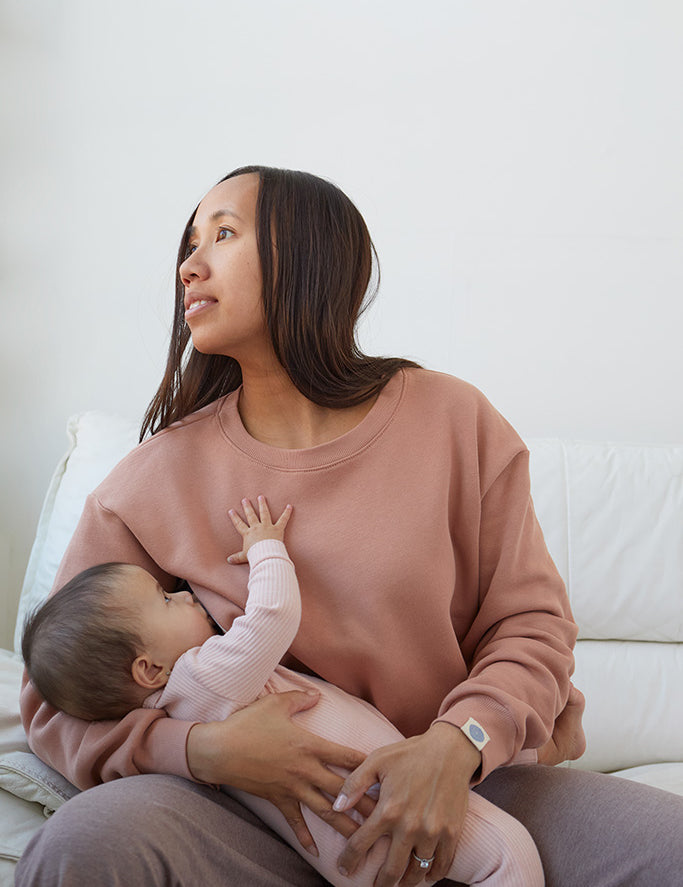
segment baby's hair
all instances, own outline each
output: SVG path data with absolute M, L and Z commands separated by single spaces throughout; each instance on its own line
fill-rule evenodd
M 143 650 L 143 645 L 129 612 L 116 601 L 116 594 L 126 581 L 129 564 L 107 563 L 90 568 L 78 574 L 27 618 L 22 634 L 22 653 L 29 678 L 39 693 L 50 705 L 71 715 L 87 720 L 118 719 L 139 706 L 144 695 L 132 678 L 131 664 Z

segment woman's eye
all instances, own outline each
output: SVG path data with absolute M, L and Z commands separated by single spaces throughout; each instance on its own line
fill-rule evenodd
M 234 235 L 234 232 L 229 229 L 225 228 L 219 228 L 217 235 L 217 241 L 228 239 Z
M 196 245 L 192 244 L 191 244 L 187 246 L 186 256 L 192 255 L 191 254 L 197 249 Z

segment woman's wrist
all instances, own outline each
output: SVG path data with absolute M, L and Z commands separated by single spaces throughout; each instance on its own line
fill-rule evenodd
M 438 742 L 443 744 L 443 753 L 456 756 L 462 764 L 463 772 L 466 776 L 468 783 L 481 766 L 482 756 L 480 751 L 465 735 L 459 728 L 447 722 L 434 722 L 429 729 L 428 733 L 433 735 Z
M 195 781 L 211 785 L 217 784 L 215 768 L 216 763 L 213 756 L 213 751 L 216 747 L 216 743 L 212 739 L 214 730 L 220 722 L 211 722 L 207 723 L 196 723 L 190 728 L 187 738 L 186 751 L 188 770 Z

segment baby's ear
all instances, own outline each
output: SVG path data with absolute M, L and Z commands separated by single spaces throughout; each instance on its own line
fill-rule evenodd
M 143 654 L 135 659 L 131 667 L 131 673 L 135 683 L 144 689 L 151 691 L 158 689 L 166 684 L 168 680 L 167 670 L 164 665 L 155 664 L 147 654 Z

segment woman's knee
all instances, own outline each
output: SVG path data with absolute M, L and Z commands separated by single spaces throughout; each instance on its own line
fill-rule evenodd
M 150 785 L 148 777 L 136 777 L 106 784 L 81 793 L 59 808 L 32 839 L 16 869 L 16 885 L 23 886 L 96 884 L 112 887 L 134 883 L 165 884 L 162 856 L 158 853 L 159 837 L 164 832 L 166 806 L 158 803 L 159 783 Z
M 530 832 L 540 852 L 548 883 L 559 886 L 583 883 L 603 887 L 629 883 L 634 887 L 656 883 L 662 887 L 678 885 L 683 864 L 683 797 L 613 776 L 584 771 L 535 765 L 503 768 L 493 773 L 475 791 L 520 820 Z
M 18 887 L 121 887 L 144 883 L 145 887 L 187 887 L 250 883 L 251 887 L 281 887 L 285 884 L 318 887 L 323 883 L 317 873 L 298 855 L 248 811 L 224 793 L 174 776 L 148 775 L 118 780 L 80 794 L 59 809 L 35 837 L 17 866 L 16 879 Z

